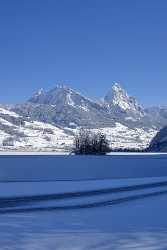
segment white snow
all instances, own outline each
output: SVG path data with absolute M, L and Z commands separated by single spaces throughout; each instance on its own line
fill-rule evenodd
M 156 135 L 157 131 L 153 129 L 145 130 L 141 128 L 133 129 L 128 128 L 127 126 L 121 124 L 121 123 L 117 123 L 116 122 L 115 127 L 108 127 L 96 129 L 92 129 L 92 131 L 96 132 L 99 131 L 105 134 L 106 135 L 111 147 L 116 149 L 117 148 L 123 148 L 134 149 L 134 148 L 138 149 L 142 149 L 148 146 L 153 137 Z M 77 132 L 77 129 L 72 131 L 75 133 Z
M 84 101 L 82 99 L 81 104 L 79 107 L 81 109 L 86 112 L 90 111 L 89 110 L 89 109 Z
M 66 98 L 66 104 L 76 108 L 82 109 L 83 111 L 88 112 L 89 110 L 85 102 L 83 101 L 85 100 L 81 100 L 81 104 L 79 105 L 74 102 L 72 98 L 72 92 L 73 94 L 72 90 L 68 90 L 71 92 L 67 93 Z
M 129 96 L 125 90 L 117 83 L 113 84 L 112 88 L 105 97 L 104 99 L 104 103 L 108 109 L 112 111 L 112 108 L 117 106 L 124 111 L 129 111 L 127 112 L 133 113 L 133 115 L 139 119 L 144 116 L 144 111 L 142 107 L 140 106 L 135 98 Z
M 125 121 L 126 120 L 136 121 L 136 119 L 132 117 L 125 117 Z
M 1 108 L 0 106 L 0 114 L 4 114 L 9 115 L 15 117 L 21 117 L 19 115 L 14 112 L 7 109 Z
M 71 96 L 71 92 L 67 94 L 66 99 L 66 104 L 70 105 L 71 106 L 75 107 L 75 105 L 74 101 L 73 101 Z
M 53 125 L 41 122 L 33 121 L 25 121 L 25 125 L 14 125 L 12 122 L 8 121 L 2 116 L 0 119 L 0 124 L 9 127 L 13 133 L 9 132 L 8 129 L 0 129 L 0 150 L 3 151 L 13 150 L 44 151 L 59 151 L 57 152 L 66 151 L 71 151 L 73 146 L 74 134 L 78 131 L 79 128 L 74 129 L 68 128 L 59 128 Z M 99 130 L 104 133 L 109 141 L 112 148 L 138 148 L 142 149 L 149 145 L 151 140 L 157 132 L 155 129 L 143 130 L 145 129 L 139 128 L 133 129 L 121 124 L 116 122 L 115 127 L 106 127 L 97 129 L 93 129 L 94 132 Z M 7 147 L 2 146 L 4 138 L 5 139 L 9 137 L 14 137 L 14 146 Z M 0 114 L 6 114 L 12 117 L 20 118 L 22 117 L 13 112 L 0 107 Z M 83 101 L 80 107 L 86 112 L 88 109 Z M 73 105 L 74 104 L 69 94 L 68 99 L 68 104 Z M 69 123 L 70 127 L 71 126 L 77 125 L 73 123 Z M 18 137 L 18 133 L 21 133 L 25 136 L 19 136 Z M 67 131 L 71 132 L 73 135 L 67 134 Z
M 130 98 L 124 89 L 122 89 L 120 85 L 117 82 L 115 85 L 114 83 L 112 90 L 114 91 L 113 100 L 113 104 L 116 105 L 120 106 L 123 110 L 133 110 L 135 111 L 136 109 L 137 104 L 135 98 L 134 100 L 132 100 L 136 102 L 130 102 Z
M 9 134 L 1 129 L 0 132 L 0 150 L 4 151 L 11 150 L 21 150 L 19 151 L 26 150 L 39 151 L 41 150 L 50 151 L 54 150 L 59 151 L 69 151 L 73 143 L 73 137 L 69 135 L 66 134 L 63 129 L 58 128 L 55 126 L 45 123 L 34 121 L 31 122 L 25 121 L 25 125 L 18 126 L 14 125 L 3 118 L 0 117 L 0 124 L 6 125 L 12 129 L 14 129 L 13 135 Z M 14 146 L 3 146 L 3 140 L 9 137 L 14 137 Z M 9 116 L 19 117 L 17 114 L 1 108 L 0 111 L 2 114 L 6 114 L 11 115 Z M 23 136 L 15 138 L 15 132 L 21 133 L 22 132 L 26 136 Z M 52 130 L 51 134 L 47 129 Z
M 44 92 L 43 88 L 39 89 L 35 94 L 34 97 L 38 97 L 42 95 Z
M 71 122 L 70 121 L 69 126 L 72 126 L 77 127 L 77 124 L 73 122 Z M 68 128 L 67 127 L 67 129 L 68 129 Z

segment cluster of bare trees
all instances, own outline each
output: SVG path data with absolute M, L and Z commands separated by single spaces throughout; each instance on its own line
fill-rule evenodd
M 89 130 L 85 129 L 80 129 L 78 133 L 75 137 L 74 146 L 74 153 L 77 154 L 106 154 L 106 153 L 111 151 L 109 145 L 107 138 L 106 140 L 106 135 L 100 132 L 101 131 L 95 132 L 93 132 Z

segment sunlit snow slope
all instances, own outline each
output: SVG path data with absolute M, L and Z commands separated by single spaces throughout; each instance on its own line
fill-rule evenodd
M 73 145 L 73 141 L 75 133 L 77 133 L 78 129 L 64 128 L 54 126 L 50 124 L 32 120 L 29 118 L 25 118 L 12 111 L 6 109 L 1 107 L 0 110 L 0 150 L 14 150 L 43 151 L 71 151 Z M 154 135 L 155 135 L 156 131 L 152 129 L 145 130 L 141 128 L 137 128 L 131 129 L 126 126 L 119 123 L 115 123 L 115 126 L 102 128 L 100 129 L 107 137 L 113 149 L 114 148 L 145 148 L 150 142 Z M 94 129 L 92 130 L 96 131 L 99 129 Z
M 16 149 L 21 150 L 48 150 L 65 151 L 70 149 L 73 142 L 73 136 L 64 132 L 64 130 L 50 124 L 29 120 L 31 119 L 26 119 L 13 112 L 3 108 L 0 108 L 0 149 L 3 150 L 9 150 L 7 149 L 14 150 Z

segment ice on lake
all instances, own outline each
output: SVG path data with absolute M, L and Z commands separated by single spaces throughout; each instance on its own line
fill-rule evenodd
M 86 208 L 51 210 L 46 207 L 44 211 L 37 210 L 7 213 L 0 213 L 0 249 L 3 250 L 98 250 L 129 250 L 133 249 L 138 250 L 167 250 L 167 221 L 166 217 L 167 205 L 167 193 L 133 200 L 129 200 L 116 204 L 110 204 L 103 206 L 97 206 Z M 110 160 L 112 158 L 100 158 L 100 162 L 107 163 L 106 167 L 101 166 L 97 157 L 95 161 L 97 164 L 93 165 L 93 158 L 90 158 L 90 162 L 84 159 L 87 164 L 85 170 L 83 162 L 74 174 L 75 184 L 68 181 L 68 185 L 60 181 L 64 170 L 68 170 L 72 178 L 74 172 L 70 170 L 70 165 L 66 166 L 62 164 L 62 157 L 58 162 L 62 167 L 61 171 L 55 169 L 60 165 L 56 165 L 48 167 L 48 172 L 44 168 L 46 163 L 46 159 L 42 162 L 40 157 L 36 162 L 41 163 L 34 169 L 34 163 L 28 167 L 27 163 L 19 167 L 18 164 L 10 165 L 5 169 L 1 164 L 1 177 L 15 178 L 19 177 L 21 181 L 21 177 L 28 178 L 28 182 L 12 182 L 1 183 L 1 191 L 7 192 L 11 195 L 20 194 L 26 195 L 33 192 L 46 193 L 50 192 L 50 187 L 55 193 L 54 188 L 59 192 L 67 192 L 69 188 L 74 191 L 81 188 L 79 184 L 84 180 L 76 181 L 78 176 L 81 180 L 82 174 L 89 177 L 88 167 L 93 166 L 90 172 L 91 176 L 98 177 L 98 182 L 94 178 L 92 185 L 91 180 L 85 182 L 82 188 L 86 191 L 94 187 L 108 188 L 114 184 L 120 185 L 121 182 L 116 177 L 123 175 L 124 182 L 129 182 L 126 177 L 126 171 L 123 169 L 129 164 L 121 165 L 124 161 L 123 158 Z M 129 159 L 124 160 L 131 165 L 127 170 L 130 175 L 131 183 L 134 184 L 145 176 L 144 182 L 147 183 L 151 176 L 162 176 L 163 181 L 165 181 L 167 161 L 166 156 L 152 158 L 144 160 L 142 155 L 142 160 L 137 158 Z M 58 184 L 46 182 L 45 184 L 39 181 L 41 176 L 46 178 L 50 177 L 48 173 L 56 173 L 59 179 Z M 30 175 L 33 179 L 33 174 L 39 178 L 38 182 L 30 182 Z M 103 180 L 99 180 L 102 172 L 104 178 L 108 175 L 107 181 Z M 22 166 L 24 168 L 19 172 L 17 172 Z M 77 168 L 77 165 L 72 167 L 73 170 Z M 40 172 L 40 164 L 42 164 L 42 169 Z M 73 160 L 78 163 L 78 158 Z M 49 163 L 54 162 L 52 158 Z M 116 164 L 118 168 L 114 171 Z M 1 199 L 5 196 L 1 194 Z M 60 183 L 63 184 L 62 188 Z
M 167 249 L 167 221 L 166 217 L 167 205 L 167 195 L 161 195 L 159 196 L 153 197 L 141 200 L 138 200 L 112 206 L 96 208 L 82 209 L 62 211 L 50 211 L 10 214 L 0 215 L 0 241 L 2 250 L 23 250 L 63 250 L 67 249 L 74 250 L 90 250 L 94 249 L 98 250 L 115 249 L 121 250 L 123 249 L 127 250 L 132 249 L 140 250 Z

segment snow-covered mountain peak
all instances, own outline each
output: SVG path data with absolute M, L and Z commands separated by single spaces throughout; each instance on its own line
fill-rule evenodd
M 110 106 L 116 105 L 120 107 L 121 109 L 125 110 L 130 109 L 130 106 L 129 97 L 127 93 L 120 85 L 121 84 L 115 83 L 104 98 L 105 103 L 109 105 Z
M 83 96 L 83 95 L 69 87 L 65 85 L 56 85 L 55 88 L 52 89 L 47 92 L 42 91 L 36 92 L 38 93 L 28 100 L 28 102 L 36 104 L 43 104 L 62 107 L 65 105 L 67 105 L 76 108 L 80 108 L 86 111 L 87 109 L 86 107 L 92 104 L 93 105 L 97 105 L 96 103 L 88 98 Z
M 56 85 L 55 88 L 52 89 L 46 92 L 45 93 L 43 89 L 38 90 L 28 101 L 29 102 L 38 104 L 42 104 L 55 105 L 58 101 L 71 105 L 72 101 L 72 96 L 74 96 L 79 95 L 79 94 L 69 87 L 65 85 Z
M 57 84 L 55 88 L 60 89 L 69 90 L 72 89 L 68 86 L 64 84 Z
M 44 94 L 44 92 L 43 88 L 39 89 L 34 95 L 34 97 L 38 97 Z
M 121 86 L 119 83 L 113 83 L 112 87 L 112 91 L 121 92 L 125 92 L 125 91 Z
M 29 101 L 33 102 L 37 102 L 41 99 L 42 95 L 43 97 L 45 93 L 42 87 L 41 89 L 40 89 L 34 93 L 34 94 L 30 99 Z
M 68 124 L 74 123 L 78 126 L 88 126 L 93 127 L 108 125 L 113 126 L 114 123 L 113 118 L 110 114 L 106 112 L 106 108 L 102 105 L 95 102 L 72 89 L 66 86 L 61 85 L 60 87 L 59 85 L 54 88 L 48 91 L 41 95 L 31 97 L 26 103 L 15 105 L 14 111 L 24 116 L 33 118 L 33 119 L 67 127 L 71 125 Z
M 48 92 L 53 92 L 57 91 L 66 93 L 69 94 L 67 93 L 82 95 L 76 91 L 68 86 L 63 84 L 61 85 L 57 84 L 59 85 L 54 86 L 56 87 L 52 89 Z
M 111 109 L 114 107 L 116 107 L 123 111 L 139 113 L 142 115 L 143 111 L 144 112 L 142 108 L 138 103 L 136 99 L 136 98 L 129 96 L 127 92 L 122 88 L 120 84 L 116 83 L 114 83 L 111 89 L 104 98 L 104 102 L 106 106 L 110 109 Z

